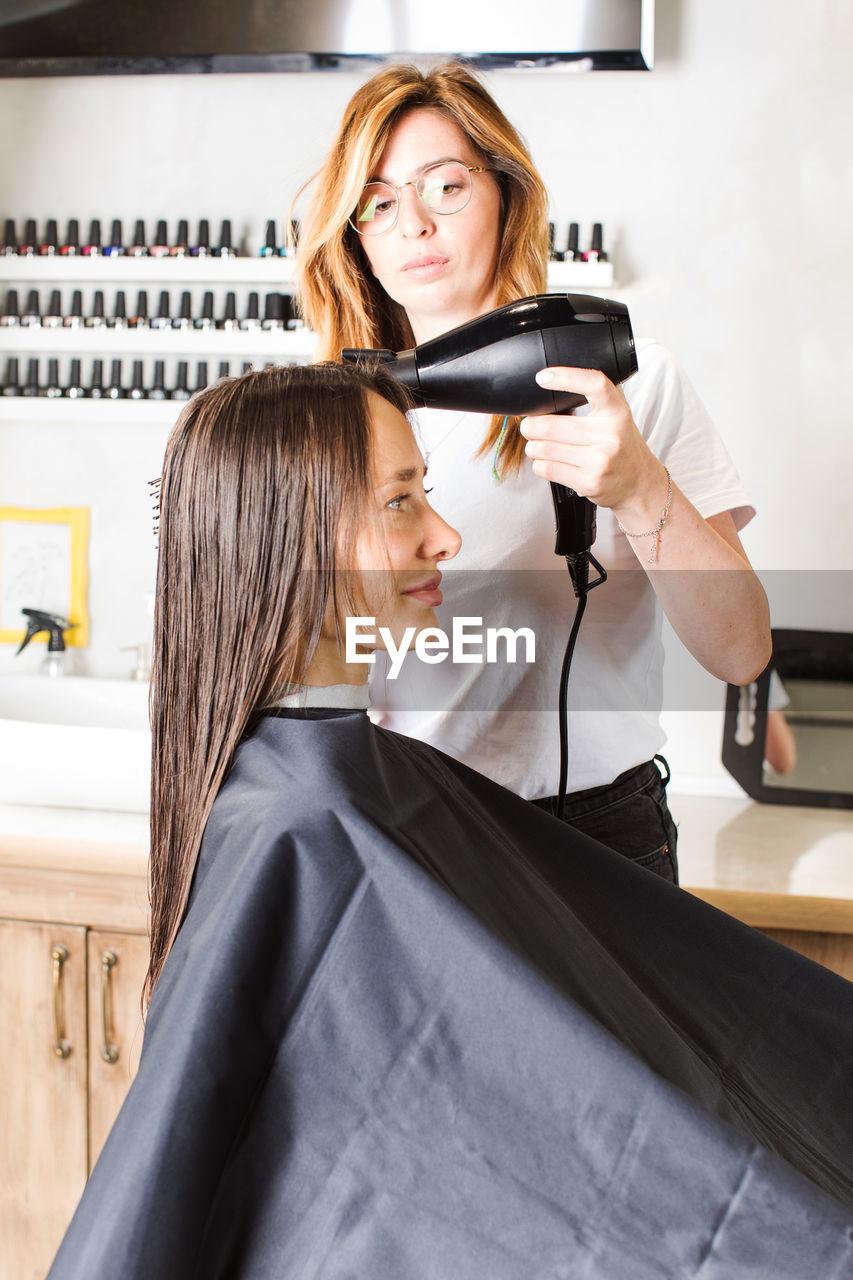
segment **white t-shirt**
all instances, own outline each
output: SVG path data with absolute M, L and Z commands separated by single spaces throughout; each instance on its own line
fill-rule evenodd
M 502 661 L 441 662 L 429 666 L 410 651 L 393 681 L 385 655 L 377 655 L 371 685 L 372 717 L 388 728 L 424 740 L 529 799 L 555 794 L 559 781 L 558 692 L 563 654 L 577 604 L 564 559 L 554 554 L 555 523 L 549 486 L 524 463 L 520 472 L 501 481 L 494 479 L 492 454 L 477 456 L 489 422 L 487 416 L 423 409 L 416 414 L 416 432 L 427 459 L 432 505 L 463 535 L 459 556 L 442 565 L 444 603 L 438 611 L 440 625 L 450 638 L 454 617 L 482 618 L 482 626 L 467 625 L 470 636 L 494 627 L 529 628 L 535 636 L 535 661 L 520 638 L 513 663 L 502 641 L 495 642 Z M 569 792 L 609 783 L 622 771 L 651 758 L 665 740 L 659 723 L 663 657 L 660 610 L 647 577 L 609 510 L 599 508 L 593 554 L 606 568 L 609 580 L 589 592 L 569 680 Z M 726 449 L 688 379 L 670 353 L 651 340 L 637 343 L 639 371 L 623 387 L 635 421 L 654 454 L 667 465 L 676 483 L 704 517 L 730 510 L 739 529 L 754 515 Z M 466 646 L 469 656 L 487 653 L 474 639 Z

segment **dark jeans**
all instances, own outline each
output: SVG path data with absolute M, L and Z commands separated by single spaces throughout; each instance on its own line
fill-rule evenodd
M 669 767 L 663 756 L 657 756 L 652 760 L 621 773 L 612 783 L 567 795 L 563 818 L 569 825 L 596 839 L 640 865 L 676 884 L 678 880 L 676 850 L 677 830 L 667 805 L 665 789 L 670 777 Z M 553 814 L 557 797 L 545 797 L 532 802 Z M 662 777 L 656 761 L 661 761 L 666 769 L 666 776 Z

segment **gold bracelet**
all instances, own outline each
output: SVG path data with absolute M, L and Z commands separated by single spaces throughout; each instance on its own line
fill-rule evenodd
M 640 533 L 632 533 L 624 529 L 617 516 L 616 520 L 619 531 L 628 537 L 638 539 L 652 537 L 654 541 L 647 564 L 653 564 L 657 555 L 661 532 L 666 524 L 669 514 L 672 495 L 672 480 L 669 470 L 664 466 L 668 482 L 668 489 L 662 514 L 654 529 Z

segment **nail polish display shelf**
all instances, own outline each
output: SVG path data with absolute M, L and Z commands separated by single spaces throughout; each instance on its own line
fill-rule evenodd
M 0 256 L 0 279 L 12 282 L 69 284 L 116 285 L 134 284 L 152 287 L 203 284 L 234 284 L 257 285 L 271 289 L 291 289 L 293 281 L 294 260 L 280 257 L 181 257 L 83 256 L 36 256 Z
M 288 291 L 293 291 L 294 259 L 275 257 L 264 258 L 238 257 L 227 258 L 205 257 L 94 257 L 78 255 L 69 257 L 56 256 L 0 257 L 0 280 L 28 283 L 34 286 L 41 284 L 137 285 L 143 287 L 244 284 Z M 613 263 L 608 262 L 548 262 L 548 287 L 550 291 L 564 289 L 595 293 L 614 285 Z
M 70 425 L 85 423 L 90 425 L 127 423 L 171 426 L 177 419 L 186 401 L 168 400 L 99 399 L 83 398 L 74 400 L 63 397 L 52 399 L 44 397 L 20 397 L 0 397 L 0 423 L 19 425 L 38 423 L 66 423 Z
M 155 355 L 189 357 L 212 360 L 240 357 L 250 360 L 264 358 L 277 362 L 310 361 L 317 343 L 314 333 L 306 329 L 286 330 L 197 329 L 178 330 L 170 328 L 51 327 L 14 325 L 0 328 L 0 351 L 12 355 L 115 356 L 142 357 Z

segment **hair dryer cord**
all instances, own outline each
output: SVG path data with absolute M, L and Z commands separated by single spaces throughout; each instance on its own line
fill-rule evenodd
M 603 566 L 587 551 L 566 557 L 567 564 L 577 599 L 577 608 L 564 655 L 561 672 L 559 694 L 560 774 L 555 815 L 562 819 L 565 805 L 568 771 L 568 683 L 572 659 L 578 634 L 585 609 L 588 592 L 605 581 L 607 576 Z M 589 579 L 589 565 L 590 561 L 600 575 L 590 583 Z

